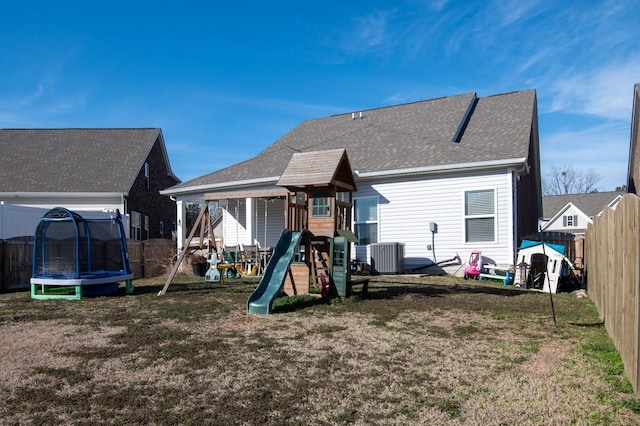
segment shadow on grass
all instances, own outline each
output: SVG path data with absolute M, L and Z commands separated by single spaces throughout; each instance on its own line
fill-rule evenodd
M 173 282 L 167 289 L 165 296 L 178 293 L 185 293 L 202 292 L 202 293 L 222 291 L 228 293 L 251 293 L 255 288 L 258 282 L 249 281 L 241 279 L 225 279 L 224 285 L 218 282 L 214 283 L 196 279 L 194 280 Z M 153 294 L 157 294 L 164 288 L 164 282 L 157 284 L 151 284 L 135 285 L 134 281 L 134 290 L 133 295 Z M 122 294 L 124 294 L 124 289 L 121 289 Z
M 591 328 L 603 328 L 604 326 L 604 322 L 602 321 L 598 321 L 600 322 L 587 323 L 573 322 L 569 322 L 570 325 L 578 327 Z
M 272 313 L 277 314 L 282 313 L 286 313 L 321 305 L 327 305 L 331 302 L 328 299 L 306 295 L 302 296 L 280 297 L 274 301 Z
M 386 285 L 382 282 L 377 282 L 369 288 L 369 292 L 365 295 L 366 299 L 392 299 L 404 296 L 408 294 L 419 295 L 430 297 L 444 297 L 448 295 L 465 294 L 477 294 L 494 295 L 508 297 L 512 297 L 530 293 L 530 291 L 510 287 L 499 287 L 476 285 L 467 285 L 455 284 L 451 285 L 427 283 L 423 284 L 419 284 L 415 282 L 407 282 L 397 281 L 392 284 Z

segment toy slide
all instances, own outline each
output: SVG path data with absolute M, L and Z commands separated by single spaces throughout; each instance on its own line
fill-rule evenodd
M 280 292 L 283 287 L 288 269 L 292 261 L 295 250 L 300 242 L 303 232 L 293 232 L 285 229 L 282 233 L 264 272 L 259 284 L 249 298 L 247 304 L 247 312 L 250 314 L 269 314 L 274 300 Z

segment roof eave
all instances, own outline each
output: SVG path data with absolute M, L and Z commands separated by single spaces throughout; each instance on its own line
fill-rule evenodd
M 72 199 L 81 198 L 103 198 L 127 196 L 129 193 L 117 192 L 0 192 L 0 199 L 9 199 L 32 198 L 74 198 Z
M 401 169 L 377 171 L 360 173 L 356 171 L 354 173 L 358 176 L 360 180 L 373 179 L 381 177 L 398 177 L 410 175 L 421 175 L 474 170 L 482 170 L 500 168 L 517 167 L 524 171 L 527 165 L 527 157 L 514 158 L 499 160 L 476 162 L 449 164 L 445 165 L 429 166 Z
M 275 184 L 281 176 L 271 176 L 273 177 L 268 177 L 244 180 L 224 182 L 185 187 L 174 189 L 169 188 L 160 191 L 160 195 L 172 196 L 204 192 L 214 192 L 223 188 L 231 188 L 229 187 L 240 188 L 260 184 Z

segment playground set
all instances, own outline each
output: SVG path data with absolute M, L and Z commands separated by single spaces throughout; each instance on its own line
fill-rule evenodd
M 78 300 L 84 296 L 114 294 L 118 289 L 121 281 L 126 283 L 126 294 L 133 293 L 133 274 L 130 268 L 125 234 L 121 216 L 119 210 L 102 218 L 84 218 L 77 213 L 61 207 L 57 207 L 47 212 L 41 219 L 35 231 L 31 285 L 31 298 L 36 299 L 57 299 Z
M 320 287 L 326 295 L 344 297 L 350 296 L 353 286 L 361 285 L 364 293 L 368 288 L 368 279 L 353 280 L 351 276 L 350 263 L 350 244 L 358 241 L 351 230 L 351 215 L 353 196 L 356 186 L 345 149 L 338 149 L 319 152 L 295 153 L 276 185 L 286 189 L 286 225 L 270 255 L 268 262 L 259 260 L 252 264 L 248 259 L 242 259 L 245 263 L 241 266 L 240 259 L 230 258 L 222 247 L 216 247 L 214 243 L 203 244 L 206 235 L 213 236 L 213 228 L 207 201 L 187 239 L 184 247 L 188 247 L 199 229 L 199 247 L 208 249 L 207 258 L 210 266 L 204 277 L 207 282 L 223 282 L 225 275 L 231 271 L 249 274 L 255 269 L 261 276 L 260 282 L 247 301 L 247 313 L 252 314 L 270 314 L 274 299 L 282 294 L 290 296 L 309 294 L 312 287 Z M 186 254 L 186 250 L 182 250 L 159 295 L 165 293 Z
M 357 280 L 351 279 L 350 244 L 358 241 L 351 229 L 351 216 L 353 197 L 356 186 L 345 149 L 338 149 L 319 152 L 295 153 L 276 185 L 287 188 L 286 226 L 281 235 L 259 284 L 247 301 L 247 313 L 252 314 L 269 314 L 274 299 L 283 292 L 288 296 L 309 294 L 311 286 L 322 288 L 324 295 L 346 297 L 351 294 L 353 286 L 362 285 L 362 291 L 367 292 L 368 279 Z

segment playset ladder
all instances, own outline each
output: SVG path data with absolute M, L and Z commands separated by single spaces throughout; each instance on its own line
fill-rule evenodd
M 328 241 L 321 239 L 316 239 L 311 242 L 312 259 L 311 262 L 312 275 L 314 286 L 319 287 L 323 285 L 321 276 L 324 276 L 327 281 L 331 274 L 330 266 L 329 245 Z

